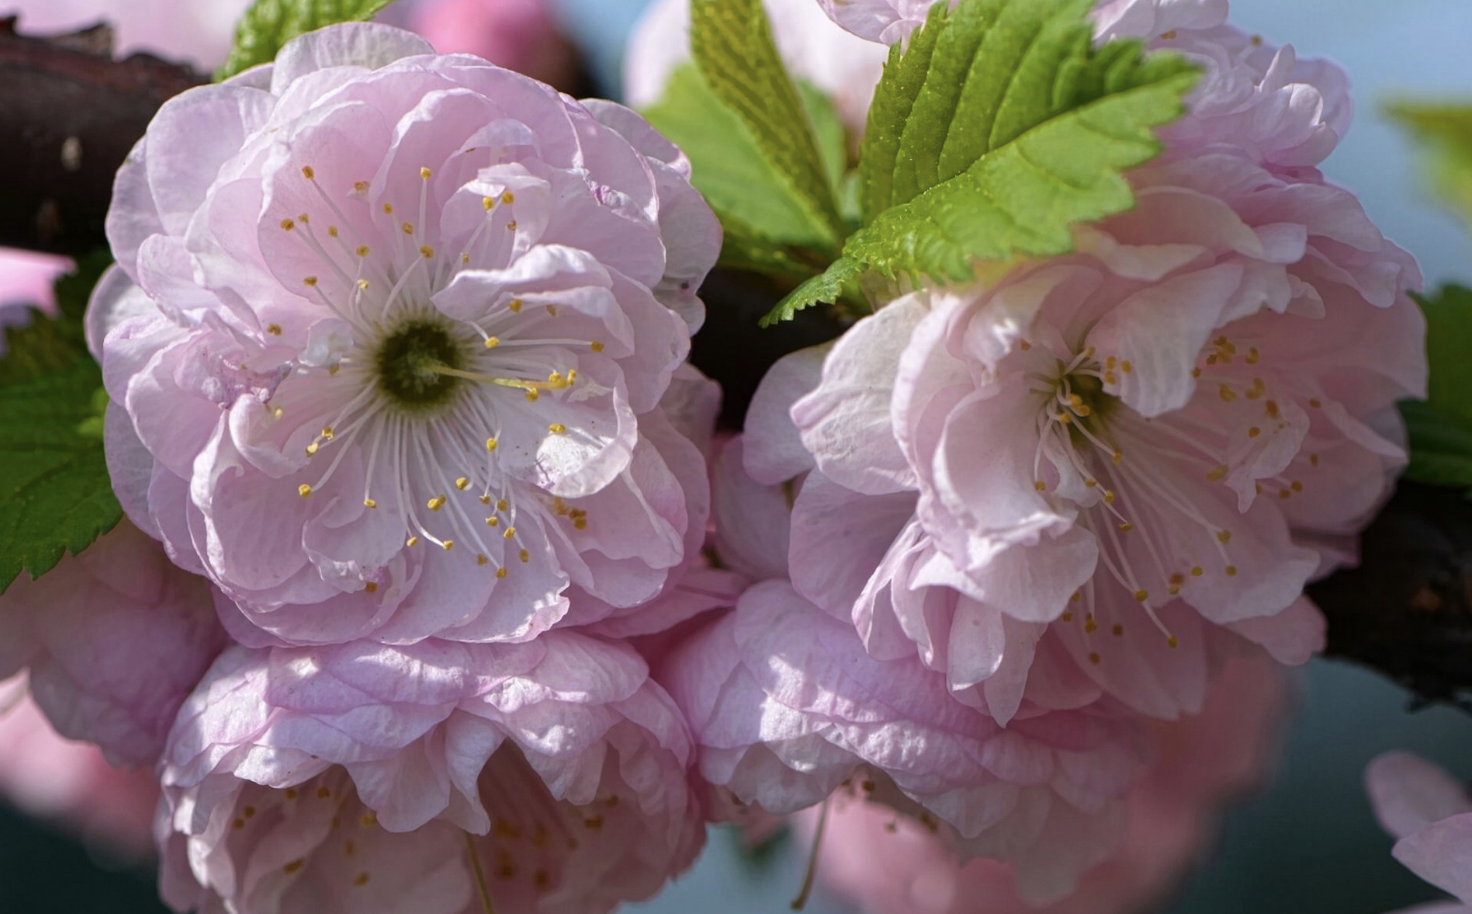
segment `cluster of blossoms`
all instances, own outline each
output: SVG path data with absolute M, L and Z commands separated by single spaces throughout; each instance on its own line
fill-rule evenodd
M 53 574 L 13 586 L 0 601 L 0 676 L 28 671 L 30 693 L 63 735 L 96 743 L 118 764 L 152 766 L 163 794 L 155 824 L 165 900 L 179 912 L 422 911 L 597 912 L 652 895 L 699 854 L 706 823 L 824 808 L 844 836 L 825 849 L 835 881 L 879 911 L 948 911 L 976 885 L 1005 904 L 1069 903 L 1076 890 L 1132 911 L 1177 876 L 1204 841 L 1216 807 L 1261 774 L 1282 699 L 1281 664 L 1303 663 L 1322 643 L 1322 621 L 1302 587 L 1353 558 L 1354 540 L 1406 459 L 1395 401 L 1425 391 L 1417 266 L 1315 169 L 1349 124 L 1343 74 L 1226 26 L 1226 0 L 1112 0 L 1095 10 L 1098 41 L 1137 36 L 1199 62 L 1205 73 L 1158 159 L 1130 174 L 1138 207 L 1078 233 L 1076 254 L 1020 264 L 986 285 L 925 288 L 876 306 L 834 343 L 784 357 L 763 380 L 739 437 L 713 442 L 719 390 L 684 363 L 722 236 L 682 153 L 626 107 L 573 100 L 532 79 L 379 24 L 340 25 L 291 41 L 273 63 L 169 101 L 119 172 L 107 230 L 118 265 L 95 290 L 86 328 L 110 395 L 105 427 L 109 471 L 129 521 Z M 824 3 L 863 54 L 805 54 L 815 84 L 866 89 L 843 113 L 857 127 L 886 50 L 861 38 L 901 41 L 929 3 Z M 680 54 L 680 41 L 647 38 L 630 83 L 652 94 Z M 821 47 L 808 5 L 775 20 L 783 48 Z M 645 35 L 679 35 L 682 1 L 658 6 Z

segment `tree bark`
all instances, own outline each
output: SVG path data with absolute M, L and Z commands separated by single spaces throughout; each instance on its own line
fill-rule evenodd
M 135 55 L 119 62 L 111 59 L 112 31 L 104 25 L 52 39 L 17 35 L 15 17 L 0 19 L 0 138 L 0 174 L 4 175 L 5 192 L 0 195 L 0 245 L 77 257 L 106 246 L 104 224 L 116 171 L 163 101 L 207 79 L 191 69 L 147 55 Z

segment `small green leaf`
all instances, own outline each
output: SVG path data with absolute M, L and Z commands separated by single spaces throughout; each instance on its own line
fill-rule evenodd
M 642 112 L 652 125 L 683 150 L 692 163 L 692 183 L 704 196 L 730 235 L 736 222 L 746 227 L 745 236 L 767 239 L 770 244 L 811 249 L 830 260 L 837 256 L 838 247 L 827 226 L 816 220 L 769 163 L 747 125 L 713 93 L 693 64 L 684 64 L 673 72 L 659 101 Z M 841 136 L 839 154 L 843 155 Z
M 1198 71 L 1183 59 L 1166 53 L 1145 57 L 1140 42 L 1118 40 L 1095 50 L 1086 16 L 1090 0 L 965 0 L 952 11 L 939 5 L 903 55 L 895 51 L 879 89 L 861 156 L 862 202 L 868 224 L 845 243 L 844 257 L 891 278 L 901 273 L 962 282 L 971 277 L 977 260 L 1003 260 L 1018 254 L 1049 257 L 1072 250 L 1072 226 L 1106 217 L 1133 206 L 1133 194 L 1121 172 L 1151 159 L 1161 148 L 1152 131 L 1184 113 L 1182 98 L 1197 82 Z
M 691 47 L 697 65 L 711 91 L 743 121 L 764 158 L 802 206 L 814 224 L 823 227 L 831 244 L 840 242 L 847 233 L 814 129 L 798 92 L 776 48 L 762 0 L 691 0 Z
M 226 61 L 214 76 L 217 81 L 226 79 L 254 66 L 274 60 L 281 47 L 295 37 L 335 23 L 369 20 L 393 0 L 255 0 L 237 26 L 233 47 Z
M 863 271 L 858 265 L 846 258 L 841 258 L 828 267 L 826 271 L 805 281 L 780 301 L 776 307 L 759 321 L 761 327 L 769 327 L 778 322 L 792 320 L 797 312 L 818 303 L 836 303 L 843 297 L 847 287 L 856 280 Z
M 1410 443 L 1410 464 L 1406 472 L 1406 478 L 1425 483 L 1466 488 L 1472 495 L 1472 363 L 1466 355 L 1472 351 L 1472 290 L 1453 285 L 1442 288 L 1435 295 L 1417 298 L 1427 318 L 1427 344 L 1430 369 L 1427 400 L 1402 402 L 1401 410 L 1407 424 Z
M 1453 104 L 1424 104 L 1409 102 L 1396 102 L 1387 107 L 1387 113 L 1407 128 L 1424 143 L 1430 181 L 1439 201 L 1455 211 L 1466 221 L 1472 222 L 1472 102 Z
M 119 521 L 123 514 L 112 489 L 100 438 L 80 430 L 96 413 L 95 393 L 101 386 L 100 368 L 88 358 L 77 358 L 66 368 L 0 387 L 0 592 L 23 570 L 37 577 L 54 567 L 66 551 L 79 553 Z

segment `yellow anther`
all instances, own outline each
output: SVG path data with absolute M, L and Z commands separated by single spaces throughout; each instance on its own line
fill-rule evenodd
M 463 265 L 468 265 L 470 262 L 470 255 L 467 253 L 461 253 L 460 260 Z
M 1041 492 L 1046 490 L 1046 483 L 1040 480 L 1034 482 L 1034 486 L 1035 490 Z
M 503 535 L 504 539 L 508 540 L 513 539 L 516 533 L 516 527 L 508 527 Z
M 1066 611 L 1059 617 L 1065 623 L 1073 621 L 1075 615 L 1070 611 Z
M 1227 576 L 1235 576 L 1238 571 L 1237 567 L 1233 565 L 1228 565 L 1225 570 Z
M 486 441 L 485 445 L 488 452 L 492 452 L 496 450 L 498 446 L 498 440 L 494 437 L 489 437 Z
M 281 407 L 275 407 L 272 412 L 273 418 L 278 419 L 282 418 L 284 411 Z
M 321 437 L 322 437 L 329 441 L 333 439 L 335 434 L 335 429 L 331 426 L 324 426 L 321 431 Z
M 491 501 L 489 495 L 479 495 L 479 501 L 484 505 L 489 505 Z
M 307 213 L 300 213 L 297 220 L 303 224 L 309 224 L 309 217 Z
M 418 535 L 411 535 L 406 542 L 406 547 L 412 547 L 416 545 L 419 541 Z
M 425 259 L 432 259 L 435 253 L 434 248 L 428 245 L 419 247 L 419 251 Z
M 298 795 L 298 792 L 296 788 L 289 787 L 283 791 L 283 795 L 286 800 L 291 801 L 297 799 Z
M 446 551 L 451 551 L 456 543 L 452 540 L 445 540 L 442 545 L 442 548 Z
M 306 446 L 305 450 L 308 456 L 315 456 L 318 452 L 320 448 L 318 442 L 313 442 Z
M 508 510 L 509 506 L 509 502 L 504 499 L 499 499 L 496 506 L 498 511 L 504 511 Z
M 1224 465 L 1219 465 L 1207 472 L 1206 477 L 1208 481 L 1217 482 L 1225 478 L 1228 473 L 1228 468 Z
M 518 224 L 516 220 L 511 220 L 506 227 L 508 231 L 514 232 L 518 229 Z
M 1023 351 L 1029 351 L 1033 346 L 1026 340 L 1020 340 L 1019 343 L 1019 348 Z
M 530 558 L 530 554 L 528 550 L 522 549 L 519 553 L 519 558 L 522 563 L 528 563 Z
M 605 346 L 603 342 L 598 340 L 594 340 L 590 342 L 590 348 L 593 352 L 600 353 L 604 351 Z
M 500 338 L 493 336 L 486 338 L 484 345 L 486 349 L 493 349 L 500 345 Z
M 294 874 L 299 871 L 304 867 L 305 863 L 304 859 L 299 858 L 286 864 L 283 868 L 283 872 L 289 875 Z
M 489 557 L 483 554 L 477 554 L 477 564 L 480 566 L 485 566 L 490 562 Z
M 447 501 L 446 495 L 440 495 L 430 499 L 427 503 L 427 507 L 432 511 L 439 511 Z
M 313 490 L 309 484 L 301 484 L 298 488 L 299 495 L 304 498 L 310 496 Z
M 508 575 L 508 568 L 502 567 L 497 569 L 496 574 L 497 579 L 505 579 Z
M 356 284 L 360 289 L 365 291 L 369 288 L 370 284 L 367 279 L 359 279 Z
M 1113 385 L 1117 383 L 1117 375 L 1112 371 L 1106 371 L 1104 375 L 1104 380 L 1106 384 Z
M 1115 451 L 1112 455 L 1112 461 L 1115 465 L 1119 465 L 1122 461 L 1124 456 L 1121 451 Z
M 1203 569 L 1199 566 L 1193 566 L 1190 571 L 1191 575 L 1194 577 L 1201 577 L 1204 573 Z
M 566 425 L 559 423 L 553 423 L 549 425 L 549 431 L 554 434 L 565 434 L 567 430 Z
M 1231 531 L 1227 530 L 1222 530 L 1215 534 L 1220 543 L 1225 544 L 1230 543 L 1232 536 Z
M 1248 438 L 1256 438 L 1260 436 L 1261 430 L 1259 427 L 1253 426 L 1248 428 Z
M 539 392 L 536 388 L 526 390 L 525 395 L 526 399 L 530 402 L 536 402 L 539 398 Z
M 1088 656 L 1092 665 L 1100 665 L 1102 661 L 1101 656 L 1096 652 L 1091 652 Z
M 280 226 L 284 231 L 290 231 L 294 229 L 295 223 L 293 219 L 287 218 L 281 221 Z
M 383 212 L 386 214 L 392 214 L 394 210 L 392 205 L 388 203 L 384 203 L 382 206 Z
M 1097 480 L 1090 478 L 1089 479 L 1085 479 L 1084 483 L 1087 488 L 1096 488 L 1099 484 Z
M 1202 376 L 1202 370 L 1199 368 L 1192 368 L 1192 377 L 1198 379 Z
M 1303 490 L 1303 484 L 1299 481 L 1292 481 L 1290 484 L 1290 488 L 1297 493 L 1301 493 Z
M 1124 634 L 1124 628 L 1122 624 L 1115 623 L 1112 627 L 1111 632 L 1114 637 L 1122 637 Z
M 271 323 L 266 328 L 267 332 L 275 336 L 281 336 L 283 331 L 280 325 L 275 323 Z
M 557 316 L 557 306 L 550 304 L 545 307 L 549 315 L 554 317 Z
M 378 592 L 378 584 L 374 582 L 370 581 L 365 584 L 365 591 L 370 594 Z
M 313 180 L 315 176 L 314 169 L 310 166 L 303 166 L 301 169 L 302 176 L 308 180 Z
M 1177 36 L 1177 31 L 1173 29 L 1161 33 L 1159 37 L 1163 40 L 1174 40 Z
M 499 517 L 493 515 L 485 518 L 485 523 L 489 526 L 494 528 L 498 526 L 500 522 Z
M 369 246 L 365 245 L 359 245 L 355 251 L 356 255 L 361 258 L 367 256 L 370 252 Z
M 304 284 L 310 287 L 315 287 L 318 283 L 319 280 L 317 276 L 308 276 L 303 279 Z
M 1250 347 L 1246 357 L 1246 362 L 1250 365 L 1259 363 L 1260 357 L 1260 351 L 1255 347 Z
M 1122 532 L 1130 532 L 1134 529 L 1134 525 L 1130 522 L 1124 522 L 1118 525 L 1118 529 Z
M 339 229 L 334 225 L 328 225 L 328 233 L 329 237 L 335 238 L 339 237 Z
M 1320 459 L 1319 455 L 1315 454 L 1310 454 L 1309 459 L 1310 465 L 1314 467 L 1318 467 L 1320 463 Z
M 1265 403 L 1265 413 L 1271 418 L 1277 420 L 1280 416 L 1280 410 L 1278 404 L 1274 401 L 1270 400 Z
M 371 509 L 376 509 L 378 505 L 375 499 L 369 498 L 365 498 L 363 503 L 366 508 Z
M 1120 367 L 1123 372 L 1127 374 L 1132 373 L 1132 364 L 1130 361 L 1126 360 L 1121 362 Z
M 576 369 L 569 369 L 567 376 L 567 382 L 569 386 L 575 383 L 578 374 Z
M 1118 364 L 1117 357 L 1111 356 L 1105 360 L 1105 367 L 1108 369 L 1114 369 Z
M 358 887 L 361 887 L 367 884 L 370 880 L 370 874 L 367 872 L 360 872 L 354 879 L 353 884 Z
M 494 208 L 495 204 L 494 198 L 487 196 L 482 199 L 483 208 L 488 212 Z
M 1169 581 L 1170 584 L 1178 586 L 1184 583 L 1184 576 L 1179 573 L 1175 573 L 1170 576 Z
M 1057 418 L 1057 421 L 1061 424 L 1066 425 L 1070 423 L 1072 418 L 1071 414 L 1067 413 L 1060 413 Z
M 1173 634 L 1167 637 L 1167 646 L 1173 649 L 1178 648 L 1180 643 L 1178 638 Z
M 1098 626 L 1095 616 L 1091 613 L 1086 615 L 1084 629 L 1086 634 L 1091 634 L 1096 631 Z
M 1224 402 L 1233 402 L 1236 398 L 1236 394 L 1228 384 L 1221 384 L 1219 387 L 1219 393 L 1220 399 Z
M 509 310 L 514 313 L 520 313 L 524 303 L 521 299 L 517 298 L 511 301 L 508 305 Z
M 1286 500 L 1291 498 L 1292 494 L 1288 489 L 1281 489 L 1278 493 L 1280 500 Z
M 421 178 L 426 180 L 430 179 L 432 175 L 432 171 L 427 167 L 421 167 L 419 171 Z
M 1142 603 L 1146 602 L 1149 598 L 1148 590 L 1140 589 L 1133 594 L 1135 600 Z
M 469 483 L 468 478 L 463 476 L 456 479 L 455 484 L 456 488 L 463 491 L 468 487 Z
M 515 201 L 514 193 L 508 190 L 501 195 L 501 202 L 508 205 L 513 204 Z
M 554 371 L 549 374 L 547 381 L 548 384 L 555 389 L 565 386 L 563 377 L 561 373 L 557 371 Z
M 413 224 L 408 222 L 403 222 L 401 225 L 401 231 L 406 235 L 413 235 L 415 230 Z
M 1114 504 L 1116 497 L 1115 493 L 1111 490 L 1104 490 L 1104 501 L 1110 505 Z
M 366 192 L 369 188 L 369 183 L 365 181 L 358 181 L 353 184 L 355 192 L 362 193 Z
M 578 530 L 584 530 L 587 526 L 587 520 L 583 517 L 578 517 L 573 520 L 574 527 Z
M 1322 407 L 1322 403 L 1318 398 L 1313 398 L 1308 401 L 1310 408 L 1318 409 Z

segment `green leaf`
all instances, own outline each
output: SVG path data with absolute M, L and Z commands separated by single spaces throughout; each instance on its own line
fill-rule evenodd
M 691 0 L 691 43 L 694 59 L 709 88 L 745 125 L 763 157 L 791 191 L 814 224 L 824 228 L 831 243 L 840 242 L 847 232 L 813 127 L 804 104 L 777 51 L 762 0 Z
M 846 289 L 864 272 L 859 266 L 846 258 L 841 258 L 828 267 L 826 271 L 807 280 L 781 300 L 775 308 L 760 320 L 761 327 L 769 327 L 778 322 L 792 320 L 797 312 L 818 303 L 836 303 L 844 296 Z
M 24 570 L 37 577 L 54 567 L 66 551 L 77 554 L 121 520 L 122 512 L 112 489 L 100 438 L 84 429 L 96 414 L 96 392 L 101 385 L 100 369 L 89 358 L 78 358 L 66 368 L 0 387 L 0 593 Z
M 891 278 L 901 273 L 958 281 L 970 278 L 977 260 L 1003 260 L 1017 255 L 1052 256 L 1072 250 L 1072 226 L 1106 217 L 1134 205 L 1131 189 L 1121 173 L 1152 158 L 1161 148 L 1152 131 L 1184 113 L 1182 98 L 1197 83 L 1198 70 L 1181 58 L 1166 53 L 1145 57 L 1142 43 L 1118 40 L 1095 50 L 1086 16 L 1091 0 L 967 0 L 952 10 L 938 5 L 906 53 L 895 52 L 880 86 L 861 155 L 861 197 L 868 224 L 845 243 L 844 257 Z
M 1465 220 L 1472 222 L 1472 103 L 1424 104 L 1404 101 L 1387 106 L 1387 113 L 1409 130 L 1424 143 L 1430 179 L 1439 201 L 1453 209 Z
M 746 123 L 716 97 L 693 64 L 685 64 L 673 72 L 661 100 L 642 112 L 652 125 L 683 150 L 692 163 L 692 183 L 704 196 L 730 234 L 734 222 L 746 227 L 745 235 L 767 239 L 773 245 L 811 248 L 825 255 L 828 261 L 837 256 L 838 247 L 827 226 L 816 220 L 768 162 Z
M 272 61 L 285 43 L 298 36 L 332 24 L 351 21 L 367 21 L 393 0 L 255 0 L 237 25 L 233 47 L 226 61 L 214 76 L 217 81 L 226 79 L 254 66 Z
M 1464 487 L 1472 494 L 1472 362 L 1466 355 L 1472 351 L 1472 290 L 1459 286 L 1446 286 L 1434 295 L 1417 299 L 1426 315 L 1428 327 L 1427 342 L 1430 371 L 1427 401 L 1402 403 L 1401 408 L 1408 427 L 1410 443 L 1410 462 L 1406 478 L 1430 484 Z

